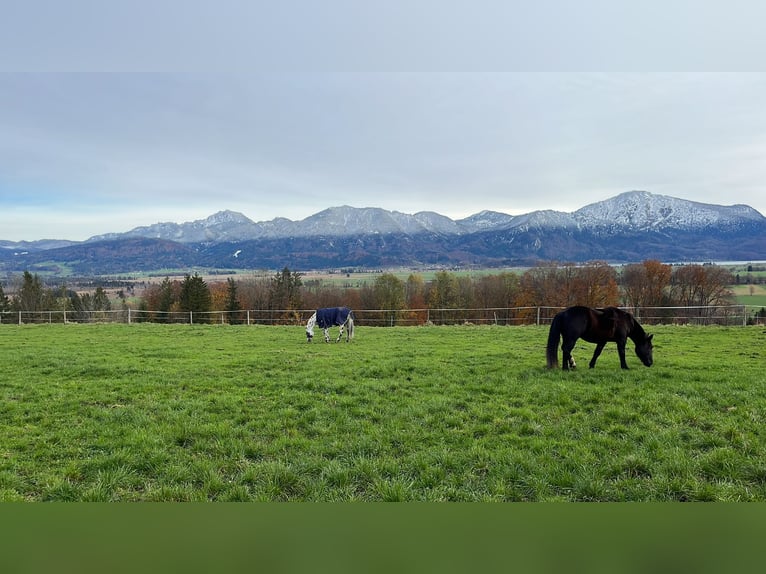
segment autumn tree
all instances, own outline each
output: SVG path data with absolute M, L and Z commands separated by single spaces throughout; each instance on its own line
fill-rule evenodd
M 141 305 L 142 310 L 146 310 L 156 315 L 157 322 L 170 322 L 170 313 L 178 309 L 178 302 L 180 294 L 180 283 L 166 276 L 160 284 L 154 284 L 149 286 L 144 293 Z
M 519 280 L 518 275 L 508 272 L 502 272 L 498 274 L 484 275 L 475 280 L 473 289 L 474 303 L 477 307 L 490 308 L 502 308 L 515 306 L 519 292 Z
M 349 289 L 340 286 L 334 283 L 328 283 L 318 279 L 315 279 L 303 282 L 302 291 L 302 305 L 309 309 L 313 309 L 342 306 L 348 306 L 353 308 L 352 304 L 348 302 Z
M 519 305 L 537 307 L 541 306 L 566 307 L 567 294 L 559 286 L 559 268 L 557 263 L 552 262 L 545 264 L 539 264 L 527 270 L 520 278 L 520 286 Z
M 627 265 L 622 269 L 621 282 L 623 298 L 626 304 L 636 309 L 643 307 L 659 307 L 667 304 L 668 292 L 672 271 L 672 267 L 657 260 L 646 260 L 641 263 Z
M 457 276 L 458 292 L 457 308 L 462 310 L 455 315 L 455 319 L 467 320 L 470 317 L 468 313 L 467 309 L 475 307 L 474 298 L 474 280 L 469 276 Z
M 571 283 L 571 293 L 568 305 L 583 305 L 591 307 L 602 307 L 619 304 L 619 290 L 616 270 L 610 265 L 602 261 L 593 261 L 573 269 L 573 279 Z
M 702 265 L 694 264 L 677 267 L 673 272 L 671 278 L 671 294 L 675 303 L 685 306 L 697 306 L 701 307 L 730 304 L 732 300 L 732 294 L 727 287 L 732 284 L 733 278 L 730 272 L 721 266 L 713 265 Z M 704 315 L 704 310 L 700 309 L 700 315 Z
M 425 322 L 427 316 L 426 305 L 426 289 L 425 282 L 422 276 L 418 274 L 411 273 L 408 277 L 405 286 L 405 307 L 409 310 L 406 314 L 409 320 L 413 320 L 420 323 Z
M 482 309 L 493 309 L 487 315 L 494 320 L 501 319 L 506 322 L 512 322 L 514 312 L 510 308 L 516 306 L 519 293 L 519 279 L 518 274 L 507 272 L 496 274 L 483 275 L 474 281 L 472 306 Z
M 4 292 L 2 284 L 0 284 L 0 312 L 6 312 L 11 310 L 11 304 L 10 300 Z
M 265 277 L 250 277 L 238 281 L 238 298 L 243 309 L 247 309 L 260 310 L 269 308 L 269 297 L 271 286 L 271 278 Z
M 376 278 L 374 285 L 374 291 L 377 308 L 383 310 L 383 319 L 386 325 L 394 325 L 400 310 L 404 308 L 405 304 L 405 285 L 403 281 L 391 273 L 384 273 Z
M 436 273 L 434 279 L 429 283 L 427 300 L 428 306 L 432 311 L 430 317 L 434 317 L 434 310 L 436 311 L 440 322 L 446 322 L 448 315 L 453 316 L 444 311 L 448 309 L 455 309 L 459 307 L 460 287 L 456 276 L 446 271 L 441 271 Z
M 441 309 L 456 308 L 459 303 L 459 287 L 457 277 L 453 274 L 446 271 L 441 271 L 436 273 L 434 279 L 430 282 L 428 292 L 428 303 L 430 308 L 435 309 Z
M 559 309 L 574 305 L 583 305 L 597 307 L 619 304 L 619 292 L 616 270 L 605 262 L 595 261 L 580 265 L 569 263 L 561 265 L 555 262 L 537 266 L 524 272 L 519 282 L 519 294 L 516 300 L 518 305 L 525 307 L 553 307 L 544 313 L 551 316 Z M 526 311 L 527 318 L 531 318 L 530 313 L 537 311 Z
M 207 285 L 210 292 L 211 300 L 211 309 L 215 311 L 220 311 L 225 310 L 228 293 L 227 283 L 221 282 L 215 282 Z

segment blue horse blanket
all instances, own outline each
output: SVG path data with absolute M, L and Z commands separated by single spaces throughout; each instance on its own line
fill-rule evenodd
M 346 321 L 351 311 L 348 307 L 337 307 L 333 308 L 316 309 L 316 325 L 323 329 L 338 325 L 343 325 Z

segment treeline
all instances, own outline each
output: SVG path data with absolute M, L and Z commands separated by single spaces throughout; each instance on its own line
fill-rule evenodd
M 31 312 L 62 311 L 67 312 L 72 321 L 83 319 L 94 312 L 112 310 L 112 302 L 104 289 L 100 286 L 96 287 L 93 293 L 86 293 L 80 294 L 64 285 L 53 287 L 45 286 L 38 275 L 25 271 L 22 276 L 21 283 L 10 297 L 6 294 L 2 285 L 0 285 L 0 312 Z
M 242 322 L 244 310 L 267 310 L 277 314 L 273 322 L 293 322 L 301 319 L 300 310 L 344 305 L 361 310 L 375 311 L 377 321 L 392 324 L 402 317 L 424 323 L 426 319 L 439 320 L 441 314 L 451 310 L 463 310 L 467 321 L 474 309 L 494 310 L 497 314 L 511 308 L 561 308 L 577 304 L 596 307 L 622 305 L 636 309 L 654 307 L 727 305 L 733 303 L 733 296 L 728 287 L 736 281 L 729 270 L 713 264 L 672 266 L 655 260 L 646 261 L 617 268 L 601 260 L 585 264 L 549 263 L 531 268 L 522 273 L 502 272 L 469 276 L 441 270 L 430 281 L 413 272 L 405 280 L 392 273 L 382 273 L 371 282 L 358 287 L 342 286 L 317 280 L 306 280 L 304 275 L 286 268 L 272 276 L 231 279 L 208 283 L 196 273 L 175 281 L 167 277 L 159 284 L 150 285 L 139 299 L 138 308 L 147 320 L 168 322 L 175 313 L 190 312 L 200 314 L 197 321 L 204 322 L 204 313 L 225 312 L 226 321 Z M 20 286 L 10 299 L 0 288 L 0 311 L 29 311 L 62 310 L 72 313 L 110 310 L 112 305 L 101 286 L 92 293 L 79 294 L 65 287 L 44 287 L 38 276 L 25 272 Z M 451 312 L 450 320 L 461 319 Z
M 728 305 L 735 301 L 729 287 L 735 280 L 726 268 L 711 264 L 672 266 L 653 259 L 619 269 L 601 260 L 585 264 L 549 263 L 531 268 L 523 273 L 501 272 L 471 276 L 445 271 L 438 272 L 429 281 L 416 272 L 404 279 L 393 273 L 381 273 L 373 281 L 357 287 L 343 286 L 318 280 L 306 279 L 304 275 L 286 268 L 272 276 L 233 279 L 208 285 L 198 276 L 186 276 L 183 281 L 166 280 L 145 290 L 140 309 L 154 314 L 153 319 L 162 320 L 163 314 L 187 311 L 199 312 L 226 311 L 233 322 L 242 321 L 241 310 L 267 310 L 272 312 L 270 321 L 294 322 L 300 320 L 300 311 L 342 305 L 366 311 L 365 317 L 374 318 L 376 323 L 392 324 L 403 318 L 411 321 L 440 320 L 441 315 L 449 315 L 451 321 L 471 318 L 474 309 L 492 310 L 497 318 L 513 307 L 516 319 L 524 313 L 517 308 L 529 308 L 530 314 L 540 307 L 560 308 L 578 304 L 596 307 L 622 305 L 634 308 L 651 307 Z M 190 290 L 201 294 L 190 298 Z

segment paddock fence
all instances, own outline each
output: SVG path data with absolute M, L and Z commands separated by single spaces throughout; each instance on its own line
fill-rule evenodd
M 107 311 L 69 311 L 59 310 L 37 311 L 0 311 L 0 325 L 14 325 L 68 323 L 124 323 L 209 324 L 267 325 L 303 325 L 313 313 L 314 309 L 290 310 L 253 310 L 197 312 L 165 312 L 128 309 Z M 354 309 L 355 325 L 383 327 L 392 326 L 449 325 L 464 324 L 487 325 L 547 325 L 562 307 L 542 306 L 523 307 L 442 309 Z M 623 308 L 633 313 L 642 324 L 717 325 L 734 326 L 752 324 L 764 324 L 764 318 L 759 312 L 762 307 L 743 305 L 719 305 L 715 306 L 692 306 Z

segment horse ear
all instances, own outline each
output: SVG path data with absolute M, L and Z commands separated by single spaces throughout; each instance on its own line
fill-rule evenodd
M 653 338 L 653 334 L 649 334 L 651 335 L 648 335 L 647 340 L 651 342 L 652 338 Z

